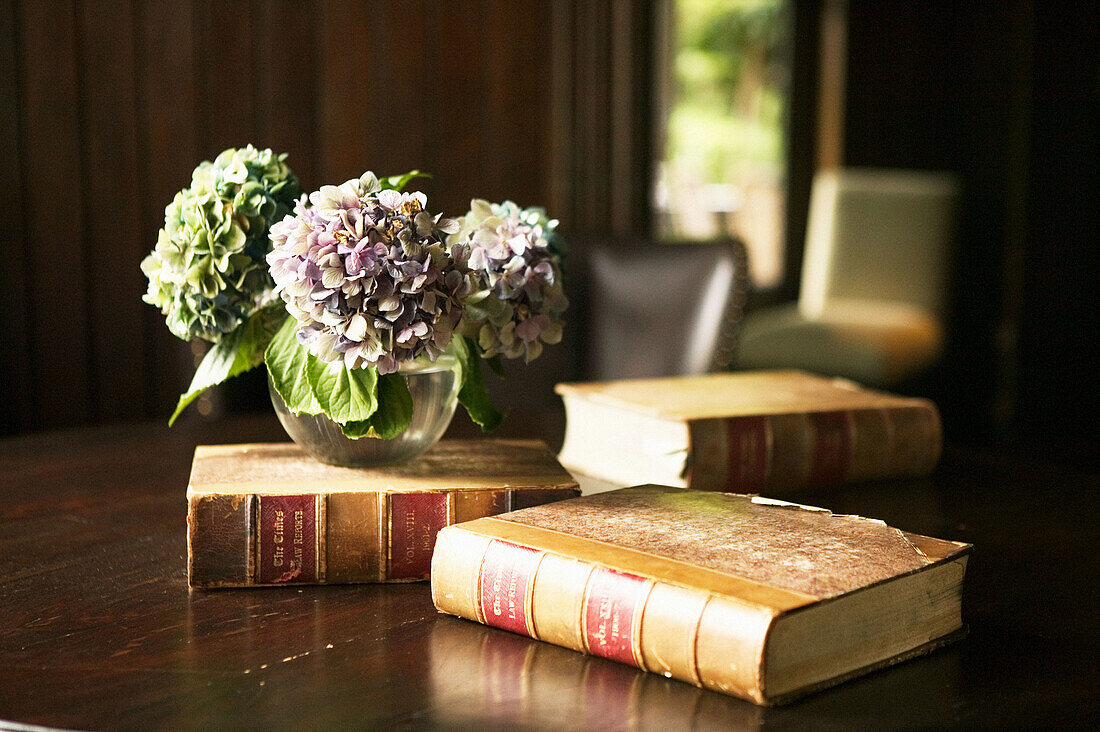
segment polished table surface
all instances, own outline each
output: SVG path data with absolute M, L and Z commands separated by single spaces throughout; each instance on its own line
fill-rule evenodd
M 657 729 L 994 727 L 1043 725 L 1075 727 L 1100 723 L 1100 561 L 1097 556 L 1100 481 L 1093 471 L 1068 469 L 1029 455 L 948 448 L 934 478 L 923 481 L 852 486 L 778 496 L 877 518 L 907 530 L 974 543 L 963 603 L 970 636 L 944 650 L 807 697 L 786 707 L 770 709 L 434 612 L 426 583 L 188 592 L 186 581 L 185 488 L 195 443 L 285 440 L 271 418 L 246 418 L 167 429 L 159 424 L 94 429 L 0 440 L 0 719 L 25 725 L 86 729 L 272 729 L 393 728 Z M 520 435 L 561 429 L 553 421 L 517 420 Z

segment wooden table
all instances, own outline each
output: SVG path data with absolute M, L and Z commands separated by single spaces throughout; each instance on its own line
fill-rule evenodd
M 1097 620 L 1100 562 L 1097 558 L 1098 476 L 976 451 L 949 449 L 934 480 L 848 487 L 782 497 L 875 517 L 912 531 L 975 543 L 964 603 L 970 637 L 944 650 L 812 696 L 785 708 L 768 709 L 434 612 L 426 583 L 188 592 L 185 575 L 184 493 L 195 443 L 283 439 L 274 419 L 258 418 L 168 429 L 159 424 L 79 431 L 0 441 L 0 719 L 27 724 L 90 729 L 482 727 L 620 729 L 866 727 L 1078 726 L 1100 720 L 1100 624 Z M 521 420 L 519 430 L 557 429 L 548 427 Z

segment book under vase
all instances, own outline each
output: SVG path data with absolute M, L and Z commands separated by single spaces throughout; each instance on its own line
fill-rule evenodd
M 340 425 L 323 414 L 294 414 L 269 380 L 269 392 L 275 412 L 290 438 L 311 456 L 322 462 L 343 467 L 372 467 L 390 465 L 409 460 L 425 452 L 441 439 L 455 413 L 460 382 L 456 372 L 457 360 L 448 352 L 432 362 L 416 360 L 402 365 L 398 372 L 406 383 L 413 407 L 409 425 L 401 434 L 389 439 L 367 436 L 352 438 L 345 435 Z

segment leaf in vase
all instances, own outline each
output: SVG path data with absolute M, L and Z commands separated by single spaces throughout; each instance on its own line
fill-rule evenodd
M 311 362 L 320 362 L 302 345 L 297 342 L 298 325 L 294 318 L 287 318 L 268 346 L 264 357 L 273 385 L 290 411 L 295 414 L 317 415 L 323 411 L 310 386 L 307 370 Z
M 205 390 L 258 366 L 264 361 L 265 350 L 284 321 L 289 320 L 282 304 L 277 303 L 258 310 L 240 327 L 225 336 L 208 351 L 197 368 L 187 392 L 181 396 L 174 411 L 169 420 L 169 425 L 173 424 L 183 410 L 202 394 Z
M 481 368 L 481 359 L 473 345 L 460 335 L 456 335 L 452 341 L 455 345 L 455 352 L 461 363 L 461 385 L 458 396 L 458 400 L 466 410 L 473 421 L 481 427 L 482 431 L 489 431 L 496 428 L 503 421 L 503 415 L 493 406 L 488 393 Z
M 377 409 L 377 401 L 375 392 L 377 381 L 377 370 L 372 367 L 353 369 L 347 369 L 342 363 L 328 364 L 316 359 L 307 365 L 306 371 L 311 391 L 324 412 L 331 419 L 339 424 L 368 420 Z
M 392 373 L 379 377 L 377 388 L 377 409 L 370 419 L 371 426 L 379 438 L 392 439 L 404 433 L 411 423 L 413 408 L 413 401 L 404 376 L 398 373 Z

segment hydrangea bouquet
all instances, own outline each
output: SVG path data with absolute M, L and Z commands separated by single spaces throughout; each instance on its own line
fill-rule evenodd
M 196 170 L 193 184 L 169 206 L 158 247 L 142 265 L 151 282 L 147 302 L 160 306 L 176 336 L 206 338 L 214 343 L 172 419 L 205 388 L 265 361 L 274 388 L 292 414 L 325 415 L 349 438 L 394 438 L 409 426 L 413 404 L 401 370 L 453 354 L 459 382 L 458 400 L 483 429 L 493 429 L 503 418 L 489 401 L 481 363 L 502 374 L 500 358 L 538 358 L 544 344 L 560 342 L 566 301 L 561 282 L 562 252 L 553 221 L 540 209 L 474 199 L 468 214 L 456 220 L 429 211 L 425 194 L 403 190 L 419 172 L 379 179 L 371 172 L 337 186 L 326 186 L 295 201 L 297 183 L 279 156 L 249 148 L 228 151 Z
M 179 192 L 165 210 L 165 221 L 155 248 L 140 265 L 150 283 L 144 301 L 161 309 L 171 333 L 184 340 L 201 339 L 214 343 L 196 371 L 188 391 L 181 396 L 170 423 L 206 389 L 261 364 L 268 341 L 285 318 L 264 258 L 270 249 L 269 226 L 288 214 L 300 192 L 298 181 L 285 163 L 286 156 L 249 147 L 225 150 L 212 162 L 203 162 L 193 171 L 191 186 Z

